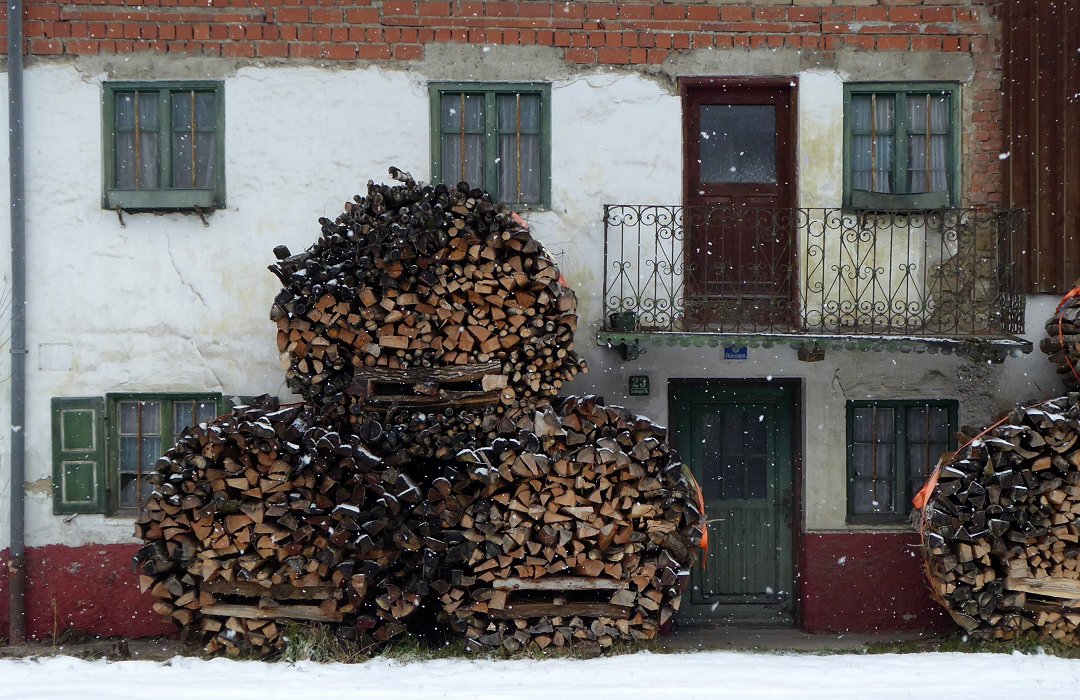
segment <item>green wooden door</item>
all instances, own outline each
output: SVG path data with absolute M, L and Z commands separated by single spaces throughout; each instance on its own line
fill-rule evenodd
M 671 384 L 675 447 L 684 461 L 690 465 L 703 490 L 709 526 L 709 552 L 704 567 L 696 567 L 683 606 L 683 621 L 712 621 L 725 620 L 785 624 L 793 620 L 792 531 L 792 438 L 793 392 L 790 387 L 739 383 Z

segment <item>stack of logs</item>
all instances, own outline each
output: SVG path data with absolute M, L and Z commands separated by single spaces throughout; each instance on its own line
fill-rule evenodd
M 365 396 L 369 388 L 355 376 L 367 368 L 402 370 L 495 363 L 510 385 L 488 384 L 482 390 L 499 389 L 502 404 L 526 406 L 534 398 L 554 396 L 585 365 L 572 348 L 577 323 L 575 294 L 562 282 L 557 266 L 517 216 L 494 205 L 487 193 L 461 182 L 457 187 L 419 185 L 407 174 L 392 168 L 390 173 L 404 184 L 395 186 L 369 183 L 366 197 L 357 196 L 334 221 L 321 217 L 322 236 L 308 251 L 293 256 L 284 245 L 274 249 L 279 262 L 270 267 L 284 287 L 275 300 L 270 316 L 278 325 L 278 342 L 289 388 L 318 406 L 360 412 L 356 398 Z
M 572 350 L 576 302 L 554 263 L 516 217 L 494 206 L 486 193 L 468 187 L 420 186 L 407 175 L 391 169 L 401 186 L 369 185 L 334 223 L 322 218 L 322 237 L 309 251 L 295 256 L 279 246 L 273 270 L 285 286 L 271 309 L 289 385 L 305 402 L 281 407 L 270 397 L 187 431 L 157 464 L 155 491 L 136 527 L 145 544 L 136 558 L 143 586 L 156 600 L 155 609 L 213 652 L 271 654 L 283 647 L 288 624 L 320 622 L 372 649 L 402 634 L 463 636 L 470 648 L 539 648 L 653 638 L 678 608 L 686 571 L 695 563 L 704 520 L 693 484 L 668 446 L 664 429 L 592 397 L 559 399 L 559 387 L 586 366 Z
M 1023 636 L 1036 636 L 1080 644 L 1080 412 L 1080 395 L 1071 394 L 1028 408 L 1018 408 L 956 453 L 945 455 L 940 466 L 940 476 L 920 517 L 927 571 L 935 595 L 956 622 L 976 638 L 1010 640 Z
M 1067 389 L 1073 391 L 1080 389 L 1080 336 L 1080 296 L 1067 297 L 1057 312 L 1045 323 L 1046 336 L 1040 341 L 1040 348 L 1047 355 L 1050 362 L 1056 365 L 1056 370 Z
M 137 535 L 148 542 L 139 552 L 143 588 L 157 599 L 155 609 L 175 622 L 190 638 L 204 634 L 209 650 L 270 652 L 282 646 L 285 626 L 290 619 L 334 623 L 342 635 L 370 643 L 384 642 L 406 631 L 424 635 L 441 628 L 465 635 L 470 645 L 520 649 L 585 641 L 605 648 L 618 639 L 649 639 L 676 612 L 684 582 L 679 572 L 692 563 L 702 517 L 681 466 L 666 445 L 664 430 L 619 408 L 600 406 L 595 398 L 583 398 L 519 415 L 490 444 L 482 432 L 451 460 L 434 459 L 427 448 L 388 450 L 386 429 L 371 443 L 354 433 L 327 427 L 307 406 L 247 407 L 191 430 L 159 461 L 153 498 L 137 523 Z M 427 416 L 412 410 L 405 423 L 424 424 Z

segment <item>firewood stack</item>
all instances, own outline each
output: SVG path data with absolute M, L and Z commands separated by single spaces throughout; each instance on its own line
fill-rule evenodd
M 1080 395 L 1074 393 L 1028 408 L 1016 409 L 994 427 L 955 454 L 943 458 L 939 480 L 920 516 L 927 570 L 935 598 L 944 605 L 954 620 L 972 635 L 985 639 L 1011 640 L 1023 636 L 1036 636 L 1080 644 L 1080 443 Z
M 576 303 L 554 264 L 518 219 L 495 207 L 486 193 L 467 187 L 423 186 L 392 168 L 401 186 L 370 185 L 334 222 L 322 219 L 322 237 L 309 251 L 295 256 L 279 247 L 273 270 L 285 285 L 272 307 L 289 385 L 305 402 L 283 406 L 268 397 L 187 431 L 157 464 L 153 493 L 135 531 L 146 543 L 136 557 L 143 588 L 156 599 L 155 609 L 212 652 L 270 654 L 284 647 L 287 624 L 322 621 L 372 649 L 402 634 L 459 634 L 473 648 L 514 649 L 587 644 L 599 649 L 621 640 L 650 639 L 675 612 L 704 522 L 693 483 L 667 445 L 665 430 L 594 397 L 559 399 L 558 389 L 586 365 L 572 350 Z
M 582 642 L 605 648 L 617 640 L 651 640 L 678 609 L 686 577 L 679 572 L 696 560 L 695 546 L 701 537 L 702 517 L 681 464 L 665 443 L 666 431 L 617 407 L 600 407 L 594 397 L 568 399 L 557 412 L 550 407 L 518 422 L 523 427 L 518 439 L 498 439 L 489 447 L 460 454 L 469 479 L 484 486 L 460 522 L 462 542 L 447 553 L 452 588 L 441 597 L 443 615 L 452 628 L 464 633 L 470 648 L 501 647 L 511 652 L 527 646 L 544 648 Z
M 405 631 L 402 622 L 414 612 L 427 590 L 422 577 L 430 573 L 439 532 L 415 507 L 426 499 L 410 476 L 388 465 L 367 449 L 357 435 L 340 432 L 321 424 L 311 409 L 295 404 L 281 408 L 240 407 L 234 413 L 188 431 L 159 462 L 157 472 L 150 477 L 156 493 L 137 522 L 136 535 L 149 542 L 139 552 L 142 588 L 158 599 L 154 609 L 176 622 L 189 638 L 202 631 L 210 649 L 270 651 L 282 645 L 285 626 L 291 619 L 341 624 L 342 631 L 381 643 Z
M 1045 324 L 1046 336 L 1040 341 L 1040 348 L 1047 355 L 1050 362 L 1056 365 L 1056 370 L 1067 389 L 1073 391 L 1080 389 L 1080 316 L 1080 296 L 1067 297 L 1060 309 Z
M 369 394 L 378 394 L 379 382 L 405 384 L 420 396 L 441 398 L 443 403 L 485 399 L 493 391 L 503 405 L 525 406 L 541 397 L 551 397 L 585 365 L 572 348 L 577 321 L 575 294 L 565 286 L 555 263 L 514 213 L 496 207 L 487 193 L 462 183 L 455 187 L 422 185 L 393 167 L 390 173 L 404 184 L 391 186 L 369 182 L 366 197 L 357 196 L 334 221 L 322 217 L 320 238 L 308 251 L 293 256 L 284 245 L 274 250 L 280 261 L 271 267 L 284 286 L 272 305 L 271 318 L 279 325 L 278 342 L 289 388 L 321 408 L 360 413 Z M 481 384 L 462 396 L 459 387 L 439 385 L 440 378 Z M 396 379 L 384 370 L 421 370 Z M 456 367 L 462 374 L 439 377 L 437 370 Z M 476 365 L 494 364 L 495 371 L 476 371 Z

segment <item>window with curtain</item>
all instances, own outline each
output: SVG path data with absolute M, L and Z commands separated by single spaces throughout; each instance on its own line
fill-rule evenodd
M 217 395 L 199 396 L 130 395 L 110 398 L 115 433 L 109 437 L 115 441 L 115 463 L 118 476 L 118 510 L 131 512 L 140 509 L 150 495 L 151 487 L 145 477 L 154 471 L 156 461 L 187 428 L 212 419 L 220 413 L 220 399 Z
M 846 90 L 845 157 L 845 205 L 857 207 L 904 208 L 937 208 L 956 206 L 956 180 L 958 164 L 958 128 L 953 122 L 958 95 L 956 86 L 911 86 L 847 85 Z
M 104 103 L 106 187 L 104 201 L 105 207 L 137 210 L 213 208 L 224 206 L 223 91 L 221 83 L 105 83 Z
M 895 519 L 910 513 L 912 499 L 929 475 L 941 454 L 955 448 L 955 435 L 957 420 L 957 402 L 945 400 L 849 401 L 847 406 L 848 440 L 848 519 L 853 522 Z
M 549 205 L 549 169 L 550 147 L 549 86 L 542 84 L 459 84 L 432 84 L 432 122 L 435 127 L 432 140 L 433 179 L 451 185 L 464 181 L 488 191 L 499 201 L 517 208 L 544 207 Z

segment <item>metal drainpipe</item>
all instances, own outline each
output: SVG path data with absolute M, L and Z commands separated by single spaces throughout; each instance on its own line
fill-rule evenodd
M 10 491 L 11 495 L 10 520 L 9 603 L 9 643 L 19 644 L 25 641 L 25 487 L 25 342 L 26 310 L 25 287 L 25 204 L 23 102 L 23 0 L 8 0 L 8 35 L 7 52 L 9 116 L 10 239 L 11 247 L 11 409 Z

